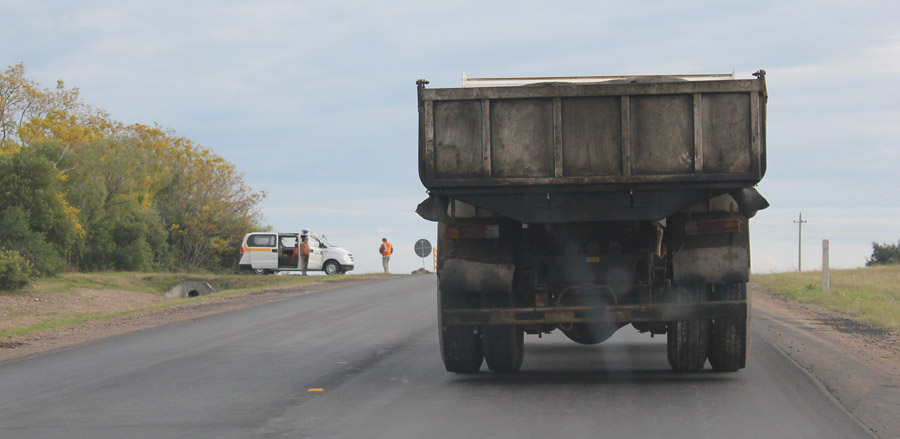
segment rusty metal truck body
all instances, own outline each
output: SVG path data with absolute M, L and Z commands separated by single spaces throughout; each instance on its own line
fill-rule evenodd
M 428 89 L 424 80 L 418 83 L 419 133 L 419 175 L 430 196 L 416 210 L 423 218 L 438 222 L 438 283 L 441 354 L 448 372 L 478 372 L 483 361 L 495 372 L 514 372 L 522 366 L 524 333 L 541 335 L 559 329 L 576 343 L 600 343 L 626 324 L 649 334 L 667 334 L 669 364 L 677 371 L 701 370 L 708 360 L 714 370 L 733 371 L 744 367 L 749 346 L 749 307 L 746 290 L 750 267 L 748 218 L 769 205 L 754 188 L 765 173 L 766 84 L 762 70 L 754 79 L 686 79 L 674 77 L 626 77 L 608 80 L 566 82 L 547 78 L 525 85 Z

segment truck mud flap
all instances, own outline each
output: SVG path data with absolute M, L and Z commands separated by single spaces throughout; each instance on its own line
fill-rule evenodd
M 674 280 L 680 284 L 703 283 L 720 283 L 749 282 L 750 260 L 749 250 L 744 247 L 711 247 L 709 248 L 697 248 L 681 250 L 674 255 L 672 263 Z
M 440 273 L 439 286 L 440 290 L 445 293 L 456 293 L 479 292 L 499 294 L 511 294 L 513 290 L 513 279 L 515 271 L 515 265 L 481 263 L 458 259 L 449 259 L 444 262 Z

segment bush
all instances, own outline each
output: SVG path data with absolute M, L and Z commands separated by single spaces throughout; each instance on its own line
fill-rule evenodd
M 0 290 L 15 290 L 23 288 L 33 280 L 34 274 L 31 264 L 16 251 L 12 250 L 4 250 L 0 249 Z
M 900 241 L 896 244 L 879 244 L 872 242 L 873 250 L 871 258 L 867 258 L 865 266 L 885 265 L 900 264 Z
M 62 272 L 65 267 L 65 262 L 56 247 L 45 239 L 44 234 L 29 229 L 28 212 L 19 206 L 15 206 L 0 213 L 0 247 L 11 249 L 16 249 L 16 253 L 27 260 L 34 276 L 53 276 Z

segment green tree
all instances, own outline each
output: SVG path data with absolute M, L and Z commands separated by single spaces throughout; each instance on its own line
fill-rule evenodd
M 67 200 L 79 209 L 79 218 L 86 231 L 86 236 L 74 253 L 73 264 L 80 269 L 93 270 L 149 270 L 163 268 L 172 264 L 167 258 L 166 229 L 152 202 L 154 195 L 151 181 L 159 178 L 155 173 L 155 154 L 130 138 L 99 140 L 86 145 L 60 163 L 70 169 L 66 179 Z
M 21 146 L 18 137 L 18 127 L 24 122 L 39 114 L 42 103 L 42 98 L 37 83 L 24 77 L 24 65 L 20 63 L 0 73 L 0 151 L 14 151 Z
M 0 247 L 18 252 L 30 262 L 39 275 L 46 276 L 57 274 L 64 268 L 64 258 L 84 232 L 76 218 L 77 212 L 66 203 L 61 187 L 62 182 L 55 166 L 44 154 L 51 151 L 47 148 L 27 148 L 11 154 L 0 154 L 0 206 L 4 206 L 0 214 Z
M 64 149 L 64 152 L 101 137 L 106 133 L 113 132 L 119 125 L 111 120 L 106 112 L 92 108 L 80 99 L 78 88 L 67 88 L 62 80 L 57 81 L 55 88 L 41 88 L 39 84 L 25 76 L 24 64 L 19 63 L 0 73 L 0 151 L 13 152 L 38 140 L 57 140 Z
M 174 138 L 170 150 L 169 166 L 172 178 L 168 185 L 159 193 L 159 212 L 169 228 L 169 242 L 181 266 L 206 269 L 228 268 L 236 266 L 240 240 L 244 234 L 260 225 L 262 217 L 257 206 L 266 195 L 261 192 L 255 192 L 243 182 L 243 177 L 234 166 L 209 150 L 195 145 L 188 139 Z
M 866 266 L 885 265 L 897 264 L 900 263 L 900 241 L 896 244 L 879 244 L 874 242 L 872 243 L 873 249 L 872 256 L 866 260 Z
M 167 253 L 166 231 L 155 211 L 151 209 L 144 209 L 134 205 L 120 205 L 112 209 L 101 211 L 95 216 L 82 245 L 78 250 L 76 261 L 80 269 L 91 270 L 149 271 L 173 267 L 170 260 L 164 258 Z

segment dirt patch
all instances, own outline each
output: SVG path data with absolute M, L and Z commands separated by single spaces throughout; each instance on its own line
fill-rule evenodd
M 72 292 L 63 294 L 34 294 L 26 293 L 18 295 L 0 295 L 0 329 L 22 328 L 54 319 L 55 316 L 66 315 L 102 314 L 135 309 L 167 300 L 158 295 L 128 291 L 100 289 L 75 288 Z
M 48 329 L 4 340 L 0 344 L 0 363 L 27 357 L 53 350 L 99 340 L 108 337 L 194 319 L 210 315 L 242 309 L 301 295 L 372 282 L 372 278 L 356 279 L 349 277 L 336 281 L 316 283 L 293 287 L 263 290 L 242 295 L 230 296 L 205 296 L 193 302 L 177 306 L 139 312 L 125 316 L 91 321 L 75 326 Z M 89 314 L 100 314 L 139 309 L 160 302 L 171 300 L 158 295 L 115 290 L 79 289 L 67 294 L 25 294 L 0 297 L 0 328 L 20 328 L 43 322 L 56 315 Z M 377 279 L 386 279 L 391 277 L 382 276 Z
M 750 288 L 753 311 L 753 333 L 765 338 L 817 379 L 847 410 L 880 437 L 900 437 L 900 419 L 895 415 L 900 403 L 900 335 L 871 325 L 851 320 L 825 309 L 797 303 L 780 296 L 770 294 L 751 284 Z

